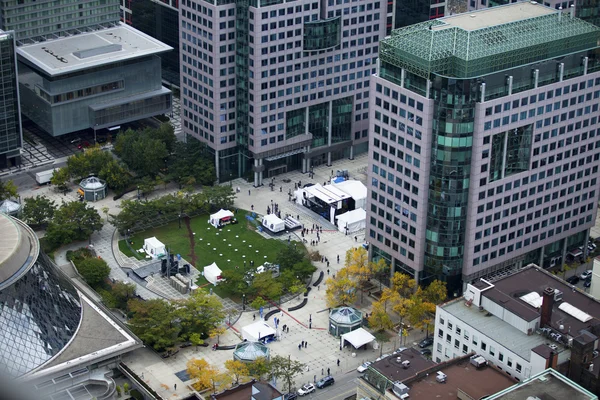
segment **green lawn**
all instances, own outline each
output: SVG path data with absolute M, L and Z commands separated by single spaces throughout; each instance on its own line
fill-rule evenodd
M 236 216 L 238 224 L 227 226 L 221 229 L 216 229 L 208 223 L 209 215 L 203 215 L 193 218 L 190 222 L 190 226 L 193 233 L 196 262 L 196 268 L 202 272 L 203 267 L 215 262 L 223 272 L 238 266 L 242 269 L 245 259 L 248 265 L 252 259 L 256 268 L 265 261 L 274 262 L 278 253 L 287 246 L 287 242 L 277 239 L 266 239 L 254 231 L 252 225 L 245 219 L 246 211 L 239 210 Z M 132 237 L 134 249 L 142 248 L 144 239 L 155 236 L 159 240 L 169 247 L 174 254 L 179 254 L 189 262 L 193 264 L 188 231 L 183 219 L 180 228 L 177 220 L 167 225 L 137 233 Z M 203 285 L 207 281 L 202 277 L 198 283 Z
M 130 257 L 134 257 L 140 260 L 144 259 L 144 256 L 139 253 L 135 252 L 132 252 L 125 242 L 125 239 L 123 239 L 118 242 L 119 249 L 125 256 Z M 141 245 L 140 247 L 137 248 L 141 248 Z

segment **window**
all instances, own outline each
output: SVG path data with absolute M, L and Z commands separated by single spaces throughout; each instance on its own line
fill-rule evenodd
M 498 356 L 499 361 L 501 361 L 501 363 L 504 359 L 504 355 L 500 352 Z
M 449 321 L 448 320 L 448 325 L 447 325 L 449 330 L 452 330 L 453 326 L 453 324 Z
M 455 339 L 454 343 L 454 347 L 458 349 L 460 345 L 460 343 L 458 339 Z
M 476 345 L 478 344 L 478 339 L 476 335 L 473 335 L 473 344 Z
M 461 333 L 461 328 L 457 326 L 456 328 L 456 332 L 459 336 Z
M 490 348 L 489 352 L 491 356 L 495 356 L 495 350 L 493 346 L 490 346 Z
M 466 354 L 468 351 L 468 346 L 465 344 L 463 344 L 462 349 L 463 354 Z
M 444 330 L 440 329 L 438 331 L 438 336 L 439 338 L 443 338 L 443 331 Z
M 469 333 L 466 329 L 464 332 L 464 339 L 469 340 Z
M 518 363 L 516 363 L 516 371 L 520 373 L 522 369 L 522 366 Z
M 481 342 L 481 349 L 485 351 L 487 347 L 487 344 L 485 342 Z
M 513 364 L 513 360 L 509 357 L 508 356 L 507 365 L 508 367 L 512 367 Z

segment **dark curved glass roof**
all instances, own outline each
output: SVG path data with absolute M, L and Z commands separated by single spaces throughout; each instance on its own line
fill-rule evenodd
M 29 242 L 27 248 L 33 249 L 24 259 L 16 260 L 21 267 L 0 285 L 0 374 L 5 374 L 11 377 L 18 377 L 34 370 L 50 360 L 63 350 L 76 333 L 82 316 L 82 310 L 78 293 L 69 281 L 60 274 L 46 255 L 36 251 L 39 247 L 38 240 L 34 233 L 22 222 L 0 213 L 0 223 L 15 222 L 19 233 L 19 241 Z M 6 254 L 7 248 L 0 248 L 0 271 L 16 262 L 15 258 L 23 257 L 22 252 L 13 250 L 19 248 L 20 243 L 15 243 L 13 249 L 8 249 L 11 254 Z
M 358 323 L 359 325 L 362 321 L 362 313 L 356 309 L 349 307 L 342 307 L 331 310 L 329 320 L 338 324 L 354 325 Z

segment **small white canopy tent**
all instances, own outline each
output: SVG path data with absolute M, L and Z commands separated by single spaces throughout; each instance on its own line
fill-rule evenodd
M 166 253 L 165 245 L 161 242 L 155 237 L 151 237 L 144 240 L 143 250 L 151 257 L 156 258 L 162 255 L 165 255 Z
M 217 212 L 217 213 L 210 215 L 209 223 L 212 225 L 216 228 L 217 228 L 221 225 L 221 221 L 224 220 L 228 220 L 234 217 L 234 215 L 231 211 L 222 209 Z
M 264 321 L 258 321 L 254 323 L 246 326 L 242 328 L 242 337 L 246 340 L 252 342 L 257 342 L 263 339 L 270 339 L 276 335 L 276 331 Z
M 340 339 L 343 346 L 344 342 L 349 342 L 353 347 L 357 349 L 364 345 L 365 345 L 375 340 L 375 337 L 363 328 L 359 328 L 355 330 L 345 334 L 341 335 Z
M 355 209 L 361 208 L 366 209 L 367 195 L 367 188 L 362 182 L 355 180 L 347 180 L 334 184 L 334 186 L 351 196 L 355 201 Z
M 272 232 L 276 233 L 285 230 L 285 222 L 279 218 L 274 214 L 269 214 L 262 217 L 262 225 L 266 228 Z
M 336 216 L 337 220 L 338 230 L 341 232 L 345 233 L 347 228 L 347 233 L 352 233 L 360 230 L 365 228 L 366 222 L 366 211 L 361 208 L 350 211 L 343 214 Z
M 206 280 L 213 284 L 213 285 L 217 285 L 222 279 L 221 276 L 222 272 L 215 262 L 209 265 L 204 267 L 203 274 Z

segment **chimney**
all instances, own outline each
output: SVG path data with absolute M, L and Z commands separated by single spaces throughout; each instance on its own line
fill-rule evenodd
M 549 359 L 547 360 L 546 361 L 546 369 L 549 368 L 557 369 L 558 354 L 556 351 L 552 350 L 553 351 L 550 351 Z
M 551 322 L 552 310 L 554 303 L 554 288 L 547 287 L 544 291 L 542 295 L 541 317 L 540 324 L 540 328 L 550 326 Z

